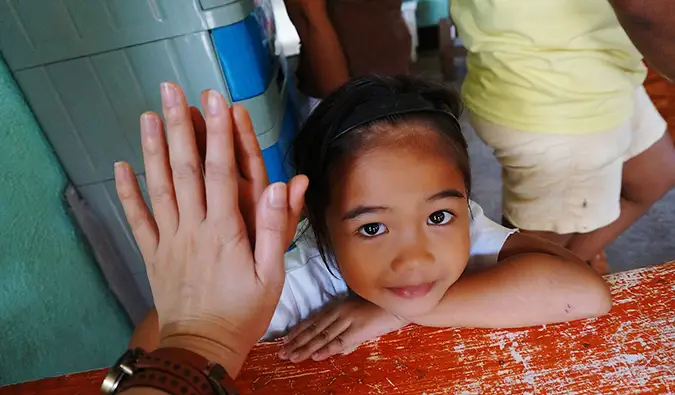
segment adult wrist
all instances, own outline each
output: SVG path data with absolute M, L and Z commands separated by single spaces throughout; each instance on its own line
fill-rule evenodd
M 173 347 L 186 349 L 196 353 L 213 362 L 222 365 L 233 379 L 239 372 L 253 345 L 245 339 L 225 329 L 221 326 L 195 323 L 172 323 L 162 327 L 159 348 Z
M 160 343 L 159 348 L 182 348 L 200 355 L 210 361 L 221 365 L 228 373 L 230 377 L 235 378 L 238 374 L 248 354 L 243 355 L 231 347 L 209 339 L 191 335 L 173 335 L 164 339 Z

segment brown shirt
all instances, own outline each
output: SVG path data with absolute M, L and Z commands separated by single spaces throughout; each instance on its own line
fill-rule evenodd
M 346 56 L 352 77 L 368 74 L 393 75 L 404 74 L 408 72 L 410 59 L 411 37 L 401 12 L 402 0 L 333 0 L 328 3 L 330 17 Z
M 328 0 L 327 5 L 329 18 L 337 35 L 348 65 L 350 77 L 354 77 L 372 74 L 392 76 L 407 73 L 409 69 L 411 37 L 401 12 L 402 0 Z M 314 96 L 317 91 L 312 73 L 318 71 L 312 70 L 307 59 L 313 57 L 301 43 L 301 50 L 298 68 L 298 79 L 302 92 Z M 307 31 L 297 26 L 302 41 L 302 30 Z M 301 19 L 293 23 L 302 23 Z

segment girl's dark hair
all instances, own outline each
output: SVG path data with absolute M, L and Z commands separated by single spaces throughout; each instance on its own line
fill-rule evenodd
M 376 125 L 387 121 L 394 132 L 396 126 L 408 124 L 424 124 L 437 132 L 451 153 L 452 159 L 464 177 L 467 199 L 470 193 L 471 181 L 467 145 L 457 121 L 462 111 L 461 101 L 456 93 L 441 85 L 418 78 L 406 76 L 392 77 L 367 76 L 354 79 L 324 99 L 307 118 L 296 139 L 292 148 L 293 165 L 296 171 L 307 176 L 310 181 L 305 197 L 305 212 L 313 230 L 320 253 L 326 262 L 326 253 L 331 247 L 325 216 L 330 203 L 331 187 L 334 177 L 333 171 L 348 155 L 352 155 L 368 145 Z M 358 107 L 370 102 L 391 101 L 403 95 L 407 97 L 414 96 L 431 107 L 433 111 L 409 112 L 397 115 L 385 115 L 350 130 L 342 135 L 344 127 L 342 123 L 352 115 Z

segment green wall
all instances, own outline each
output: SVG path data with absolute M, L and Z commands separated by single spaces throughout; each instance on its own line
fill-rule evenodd
M 5 64 L 0 60 L 0 385 L 96 368 L 111 364 L 124 349 L 131 332 L 130 325 L 123 311 L 107 287 L 95 263 L 68 215 L 61 195 L 67 180 L 47 142 L 15 84 Z

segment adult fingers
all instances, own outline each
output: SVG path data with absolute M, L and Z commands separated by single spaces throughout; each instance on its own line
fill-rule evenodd
M 269 183 L 269 181 L 262 154 L 249 114 L 245 107 L 239 104 L 234 104 L 232 108 L 235 130 L 235 147 L 237 158 L 237 163 L 241 176 L 247 180 L 253 182 L 259 196 Z
M 246 189 L 239 192 L 246 195 L 247 202 L 246 206 L 242 206 L 242 211 L 249 230 L 249 237 L 253 245 L 256 243 L 255 234 L 255 210 L 265 188 L 269 185 L 269 181 L 262 155 L 248 111 L 242 105 L 236 104 L 232 108 L 232 114 L 234 121 L 234 142 L 236 161 L 238 172 L 243 181 L 246 185 Z
M 288 185 L 289 195 L 289 204 L 290 216 L 294 223 L 298 221 L 304 207 L 304 197 L 309 184 L 308 178 L 304 175 L 297 175 L 291 179 Z
M 297 175 L 290 180 L 288 186 L 288 193 L 289 209 L 287 245 L 290 245 L 295 235 L 295 231 L 303 209 L 304 207 L 304 196 L 309 184 L 309 181 L 307 177 L 303 175 Z
M 209 218 L 218 221 L 226 220 L 234 211 L 239 211 L 238 196 L 238 176 L 236 168 L 231 115 L 223 97 L 217 91 L 211 90 L 208 92 L 206 121 L 207 129 L 207 142 L 205 168 L 206 197 Z
M 176 198 L 179 211 L 179 221 L 189 223 L 201 222 L 205 215 L 205 197 L 201 164 L 190 113 L 182 90 L 177 84 L 166 82 L 161 87 L 163 110 L 166 123 L 171 167 Z
M 287 196 L 287 186 L 282 183 L 275 183 L 266 188 L 258 205 L 256 216 L 256 240 L 254 254 L 256 265 L 255 269 L 259 280 L 266 287 L 277 287 L 280 292 L 284 279 L 284 255 L 287 248 L 288 207 Z
M 203 153 L 202 161 L 205 162 L 206 154 L 207 127 L 206 125 L 205 116 L 208 110 L 208 94 L 211 89 L 206 89 L 208 90 L 203 90 L 200 94 L 200 104 L 203 111 L 202 119 L 204 122 L 204 132 L 203 136 L 204 138 L 204 142 L 203 151 L 201 151 L 202 147 L 199 146 L 200 143 L 198 138 L 198 149 L 200 149 L 200 153 Z M 202 114 L 200 111 L 200 115 Z M 207 209 L 208 211 L 208 206 Z
M 158 231 L 156 223 L 144 201 L 141 193 L 134 173 L 129 164 L 124 162 L 119 162 L 115 164 L 115 180 L 117 193 L 123 207 L 127 221 L 144 258 L 147 263 L 154 254 L 157 248 L 158 242 Z
M 303 361 L 313 356 L 317 352 L 335 341 L 338 346 L 343 343 L 343 339 L 345 332 L 347 332 L 351 324 L 348 320 L 338 319 L 320 332 L 302 347 L 295 350 L 289 356 L 290 361 L 295 363 Z
M 178 225 L 178 212 L 166 141 L 161 120 L 157 114 L 148 111 L 141 116 L 141 136 L 143 156 L 149 195 L 154 216 L 160 233 L 174 234 Z
M 199 109 L 193 106 L 189 108 L 190 113 L 190 117 L 193 125 L 197 148 L 200 158 L 201 164 L 203 167 L 205 161 L 206 153 L 206 124 L 203 116 Z

